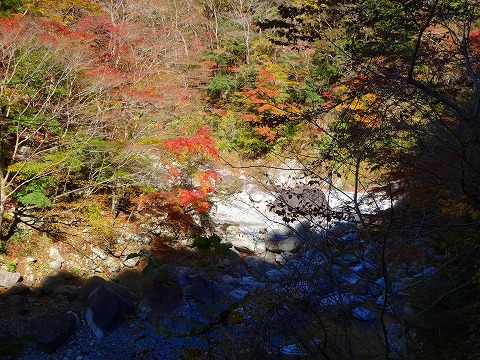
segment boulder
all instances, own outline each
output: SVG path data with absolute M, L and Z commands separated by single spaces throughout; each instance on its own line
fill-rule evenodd
M 305 241 L 299 237 L 295 236 L 291 236 L 289 237 L 280 238 L 278 237 L 274 237 L 265 241 L 266 248 L 270 251 L 275 253 L 292 252 L 296 252 L 300 250 L 305 243 Z
M 208 327 L 212 321 L 216 319 L 222 311 L 226 309 L 226 297 L 218 286 L 201 274 L 192 273 L 191 270 L 187 270 L 177 269 L 176 280 L 173 277 L 156 279 L 151 281 L 147 286 L 140 303 L 140 310 L 148 315 L 151 322 L 163 329 L 168 333 L 179 334 L 183 334 L 190 333 L 193 329 L 201 327 Z
M 81 297 L 85 299 L 85 317 L 89 326 L 97 337 L 100 338 L 119 327 L 124 320 L 126 315 L 133 311 L 134 305 L 133 299 L 128 289 L 118 284 L 109 282 L 99 277 L 95 276 L 86 281 L 81 290 Z
M 77 315 L 71 311 L 63 315 L 53 314 L 47 313 L 34 316 L 28 319 L 26 323 L 20 326 L 18 330 L 19 334 L 30 340 L 32 345 L 38 349 L 50 353 L 55 352 L 55 349 L 63 343 L 72 335 L 79 324 L 79 319 Z
M 53 296 L 55 297 L 60 296 L 64 296 L 70 301 L 75 300 L 78 296 L 79 292 L 78 288 L 72 285 L 59 285 L 53 292 Z
M 296 256 L 292 253 L 288 252 L 282 252 L 284 253 L 279 253 L 275 255 L 275 258 L 274 258 L 277 263 L 283 266 L 284 266 L 290 263 L 295 257 Z
M 64 260 L 59 251 L 57 248 L 52 246 L 49 251 L 49 255 L 52 260 L 49 264 L 49 265 L 52 269 L 56 271 L 60 270 L 64 262 Z
M 185 296 L 189 303 L 189 308 L 193 310 L 195 316 L 199 316 L 208 319 L 215 317 L 222 311 L 226 309 L 226 297 L 224 293 L 216 283 L 210 279 L 206 278 L 202 273 L 192 273 L 188 271 L 180 276 L 179 275 L 178 282 Z
M 3 270 L 0 269 L 0 286 L 9 288 L 15 284 L 19 281 L 20 281 L 21 277 L 20 273 L 16 272 L 11 272 Z
M 48 276 L 43 278 L 41 281 L 41 287 L 39 288 L 40 294 L 41 295 L 52 295 L 56 288 L 57 288 L 64 285 L 65 283 L 65 279 L 61 276 L 55 275 L 51 275 L 53 276 Z
M 234 233 L 230 238 L 229 236 L 229 241 L 237 251 L 244 253 L 250 254 L 254 254 L 256 251 L 256 244 L 255 239 L 250 236 L 248 236 L 245 234 L 238 233 Z
M 273 265 L 268 262 L 263 258 L 256 256 L 245 256 L 243 260 L 250 272 L 252 274 L 259 278 L 263 276 L 267 270 L 272 269 Z
M 30 287 L 22 283 L 16 283 L 11 287 L 10 287 L 6 293 L 8 296 L 19 295 L 25 295 L 30 293 L 31 291 Z
M 141 311 L 148 313 L 151 320 L 155 323 L 161 322 L 161 318 L 183 306 L 183 295 L 177 284 L 167 279 L 155 279 L 148 284 L 142 296 L 139 307 Z

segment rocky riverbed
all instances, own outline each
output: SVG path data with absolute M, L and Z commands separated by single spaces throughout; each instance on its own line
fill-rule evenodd
M 215 358 L 248 358 L 256 354 L 257 358 L 277 358 L 281 356 L 306 357 L 326 351 L 325 341 L 312 318 L 332 319 L 340 312 L 348 318 L 360 333 L 367 331 L 376 339 L 372 343 L 386 343 L 381 338 L 387 335 L 392 357 L 402 358 L 408 334 L 403 332 L 400 319 L 409 313 L 409 289 L 418 282 L 435 275 L 437 268 L 427 266 L 421 259 L 387 264 L 389 277 L 385 278 L 378 248 L 365 237 L 355 220 L 353 194 L 313 190 L 303 185 L 292 190 L 289 184 L 281 183 L 278 192 L 247 182 L 238 193 L 215 200 L 212 215 L 226 252 L 201 262 L 187 245 L 178 245 L 178 254 L 193 261 L 161 263 L 134 253 L 134 248 L 114 257 L 98 248 L 92 248 L 89 268 L 75 273 L 56 246 L 49 252 L 54 273 L 36 286 L 16 282 L 20 279 L 11 278 L 3 295 L 1 340 L 9 347 L 21 342 L 27 344 L 17 357 L 21 359 L 167 359 L 188 358 L 208 354 Z M 358 198 L 362 211 L 367 214 L 389 207 L 389 203 L 368 193 Z M 134 241 L 147 248 L 151 241 L 147 235 L 133 234 Z M 104 269 L 113 274 L 108 281 L 93 276 L 88 282 L 82 279 L 94 274 L 101 274 Z M 296 207 L 309 207 L 311 216 L 303 216 Z M 279 199 L 286 205 L 287 213 L 277 212 Z M 325 211 L 336 215 L 336 219 L 326 219 Z M 27 280 L 29 274 L 18 274 Z M 419 243 L 426 239 L 415 239 Z

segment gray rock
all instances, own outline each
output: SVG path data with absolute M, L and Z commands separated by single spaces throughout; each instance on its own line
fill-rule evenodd
M 266 240 L 265 243 L 267 250 L 275 253 L 292 252 L 296 252 L 301 249 L 304 244 L 304 240 L 296 236 L 287 237 L 282 239 L 275 238 Z
M 196 311 L 197 314 L 205 315 L 209 318 L 217 316 L 219 312 L 225 310 L 226 306 L 226 297 L 221 288 L 217 286 L 215 282 L 207 278 L 200 273 L 188 273 L 179 276 L 178 281 L 179 285 L 183 291 L 184 295 L 189 302 L 189 308 L 195 307 L 200 311 Z
M 264 241 L 258 240 L 255 245 L 255 250 L 257 254 L 264 254 L 267 250 L 266 245 Z
M 52 270 L 57 271 L 58 271 L 62 268 L 63 262 L 58 260 L 54 260 L 48 263 L 48 264 Z
M 24 284 L 28 286 L 33 286 L 35 282 L 36 278 L 36 270 L 31 266 L 27 265 L 24 271 L 22 283 L 26 283 Z
M 69 301 L 71 301 L 77 298 L 79 294 L 79 289 L 76 287 L 72 285 L 60 285 L 53 291 L 53 295 L 54 297 L 59 296 L 61 295 L 66 297 Z
M 244 190 L 247 194 L 251 202 L 256 203 L 264 202 L 271 197 L 270 193 L 265 187 L 254 184 L 246 184 Z
M 0 269 L 0 286 L 5 287 L 10 287 L 17 283 L 21 278 L 21 274 L 17 272 L 10 272 L 3 270 Z
M 234 290 L 229 292 L 228 295 L 235 299 L 239 300 L 243 300 L 247 295 L 249 292 L 245 290 L 241 289 L 236 289 Z
M 361 307 L 357 307 L 351 310 L 351 316 L 355 319 L 361 320 L 364 321 L 368 321 L 375 320 L 376 316 L 372 312 L 367 309 Z
M 336 238 L 337 241 L 344 242 L 350 242 L 357 241 L 359 240 L 359 236 L 358 232 L 350 232 L 352 233 L 348 233 L 340 237 Z
M 132 268 L 138 265 L 140 261 L 140 257 L 138 256 L 139 257 L 135 257 L 123 260 L 123 262 L 122 262 L 125 267 Z
M 57 287 L 64 285 L 65 281 L 63 277 L 57 276 L 48 276 L 44 278 L 43 278 L 41 282 L 41 286 L 40 290 L 42 295 L 48 295 L 53 294 L 53 293 Z
M 350 254 L 346 254 L 336 258 L 335 260 L 339 263 L 345 266 L 351 266 L 359 263 L 359 259 L 356 257 Z
M 108 254 L 103 250 L 99 248 L 92 246 L 91 249 L 92 253 L 96 256 L 102 260 L 106 260 L 108 256 Z
M 226 258 L 221 258 L 217 260 L 218 262 L 218 266 L 222 268 L 229 268 L 232 264 L 230 259 Z
M 183 305 L 183 295 L 177 284 L 166 279 L 157 279 L 151 281 L 147 286 L 142 296 L 139 307 L 143 312 L 148 313 L 153 322 L 160 322 L 161 318 L 179 308 Z
M 229 275 L 224 275 L 222 278 L 223 282 L 227 283 L 227 284 L 232 282 L 233 281 L 233 277 Z
M 419 278 L 426 277 L 431 277 L 437 274 L 438 269 L 434 267 L 430 267 L 423 270 L 423 271 L 412 276 L 417 279 Z
M 385 280 L 382 276 L 382 278 L 380 278 L 373 284 L 371 284 L 370 288 L 370 292 L 372 295 L 373 296 L 378 296 L 384 293 L 386 288 Z
M 43 314 L 34 316 L 28 319 L 28 321 L 20 327 L 18 331 L 20 335 L 27 337 L 32 339 L 32 345 L 41 350 L 50 353 L 67 340 L 73 333 L 79 324 L 79 318 L 75 313 L 71 312 L 63 315 L 51 314 Z
M 289 263 L 295 256 L 295 255 L 289 252 L 283 252 L 285 253 L 280 253 L 275 255 L 275 261 L 281 265 L 285 265 Z
M 267 271 L 265 275 L 266 275 L 267 279 L 271 280 L 269 281 L 273 281 L 277 282 L 280 281 L 283 277 L 284 275 L 280 270 L 276 269 L 271 269 Z
M 251 277 L 242 277 L 240 283 L 242 286 L 253 287 L 255 286 L 255 280 Z
M 105 262 L 107 266 L 110 270 L 111 271 L 115 273 L 120 271 L 122 267 L 120 262 L 116 260 L 116 259 L 112 257 L 108 257 Z
M 219 314 L 227 308 L 227 298 L 220 289 L 211 280 L 206 278 L 201 273 L 192 273 L 192 270 L 177 269 L 177 279 L 169 278 L 160 278 L 151 281 L 143 295 L 140 304 L 140 310 L 148 314 L 149 319 L 157 326 L 169 333 L 182 335 L 188 333 L 194 328 L 206 327 L 219 316 Z
M 237 251 L 249 254 L 254 254 L 256 251 L 256 244 L 255 240 L 251 237 L 246 235 L 247 234 L 236 234 L 230 238 L 229 237 L 229 241 Z
M 20 295 L 13 295 L 8 297 L 7 302 L 10 305 L 14 307 L 19 307 L 23 306 L 25 302 L 24 298 Z
M 258 257 L 254 256 L 246 256 L 244 259 L 244 261 L 248 268 L 256 270 L 258 270 L 262 267 L 263 263 L 262 259 Z
M 286 356 L 293 356 L 303 358 L 307 356 L 308 354 L 302 345 L 296 344 L 288 344 L 290 345 L 285 345 L 280 349 L 280 353 Z
M 14 285 L 10 287 L 6 293 L 8 295 L 25 295 L 29 293 L 30 293 L 31 290 L 30 287 L 22 283 L 15 283 Z
M 85 282 L 81 290 L 81 296 L 85 298 L 85 317 L 89 326 L 97 337 L 100 338 L 119 327 L 124 320 L 126 315 L 133 310 L 134 306 L 133 299 L 128 290 L 122 286 L 114 283 L 109 282 L 99 277 L 95 276 Z
M 49 251 L 49 255 L 52 260 L 55 261 L 62 263 L 64 262 L 64 260 L 59 251 L 56 247 L 52 246 Z
M 362 265 L 365 270 L 373 270 L 377 269 L 377 268 L 373 262 L 369 260 L 365 259 L 362 259 L 361 262 Z
M 385 300 L 385 299 L 384 295 L 382 295 L 377 298 L 376 303 L 378 307 L 383 308 Z M 389 305 L 387 300 L 387 303 L 385 307 L 385 312 L 389 313 L 390 314 L 394 314 L 395 312 L 393 308 L 390 304 Z
M 145 282 L 146 278 L 141 272 L 129 270 L 124 272 L 119 275 L 118 279 L 118 283 L 123 286 L 129 289 L 132 293 L 136 294 L 141 295 L 145 288 Z
M 403 292 L 404 288 L 401 282 L 392 282 L 391 285 L 391 291 L 395 294 L 400 296 L 404 296 L 407 295 Z

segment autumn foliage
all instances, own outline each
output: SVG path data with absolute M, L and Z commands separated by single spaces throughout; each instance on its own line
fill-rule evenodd
M 213 161 L 218 160 L 219 156 L 216 142 L 211 136 L 208 128 L 202 127 L 191 136 L 165 140 L 163 144 L 164 155 L 163 160 L 168 171 L 165 175 L 166 184 L 165 188 L 139 197 L 133 200 L 142 212 L 153 214 L 167 214 L 166 223 L 180 226 L 186 229 L 195 227 L 192 217 L 195 213 L 206 215 L 210 209 L 210 196 L 214 194 L 216 189 L 216 184 L 221 178 L 220 174 L 216 171 L 209 169 Z

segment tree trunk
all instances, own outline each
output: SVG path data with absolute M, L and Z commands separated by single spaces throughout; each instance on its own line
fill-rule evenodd
M 4 235 L 4 231 L 3 227 L 4 221 L 4 216 L 6 199 L 4 199 L 4 195 L 3 188 L 0 195 L 0 248 L 3 247 Z

